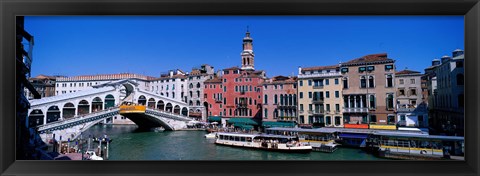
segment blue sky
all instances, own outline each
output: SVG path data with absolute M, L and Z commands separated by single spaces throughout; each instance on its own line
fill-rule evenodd
M 36 38 L 33 52 L 32 77 L 40 74 L 73 76 L 80 75 L 117 73 L 129 72 L 158 77 L 161 72 L 178 68 L 188 72 L 193 67 L 203 64 L 211 64 L 216 70 L 241 65 L 240 54 L 242 50 L 242 40 L 248 25 L 254 42 L 255 64 L 256 70 L 265 70 L 268 77 L 279 75 L 297 75 L 298 66 L 306 67 L 337 64 L 369 54 L 388 52 L 388 57 L 396 60 L 397 71 L 406 68 L 423 72 L 431 64 L 431 60 L 447 55 L 457 48 L 464 49 L 464 16 L 257 16 L 62 16 L 34 16 L 25 18 L 25 28 Z

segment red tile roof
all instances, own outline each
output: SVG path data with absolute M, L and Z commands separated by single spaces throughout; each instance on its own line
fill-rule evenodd
M 206 81 L 203 82 L 205 83 L 222 83 L 222 79 L 218 77 L 214 77 L 214 78 L 206 80 Z
M 372 54 L 368 55 L 355 59 L 349 61 L 342 64 L 343 65 L 352 65 L 359 64 L 370 63 L 387 62 L 394 62 L 394 60 L 387 57 L 387 53 L 380 53 L 378 54 Z
M 302 68 L 302 71 L 308 71 L 323 70 L 327 70 L 339 68 L 339 66 L 337 65 L 331 65 L 329 66 L 322 66 L 308 67 Z
M 409 70 L 401 70 L 403 71 L 399 71 L 394 74 L 398 75 L 413 74 L 418 74 L 421 72 Z
M 240 68 L 239 68 L 235 66 L 233 67 L 222 69 L 225 70 L 240 70 Z

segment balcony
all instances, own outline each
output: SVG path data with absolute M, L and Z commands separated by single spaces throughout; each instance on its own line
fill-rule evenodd
M 236 108 L 246 108 L 249 106 L 245 103 L 243 103 L 235 105 L 238 107 Z
M 215 99 L 215 103 L 222 103 L 222 100 L 220 99 Z
M 302 114 L 304 113 L 304 110 L 299 110 L 299 113 Z
M 309 110 L 308 113 L 309 114 L 313 114 L 313 111 Z
M 277 105 L 277 108 L 282 109 L 296 109 L 296 105 Z
M 240 91 L 240 94 L 243 95 L 245 94 L 245 91 Z
M 347 113 L 368 113 L 368 108 L 344 108 L 344 112 Z
M 284 116 L 286 117 L 278 117 L 277 121 L 290 122 L 296 122 L 296 120 L 297 122 L 296 117 Z
M 319 98 L 317 99 L 313 99 L 312 102 L 314 104 L 323 104 L 324 102 L 324 98 Z
M 339 110 L 335 110 L 334 113 L 336 114 L 340 114 L 340 111 Z
M 298 75 L 298 78 L 316 78 L 337 76 L 341 76 L 341 73 L 337 72 L 331 72 L 329 73 L 320 73 L 306 74 L 302 74 Z
M 318 86 L 313 86 L 313 89 L 323 89 L 325 87 L 322 85 L 316 85 Z
M 325 114 L 325 111 L 323 110 L 317 110 L 313 111 L 313 114 L 316 115 L 321 115 Z

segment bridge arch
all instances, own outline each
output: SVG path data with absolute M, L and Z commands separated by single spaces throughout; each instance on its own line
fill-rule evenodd
M 173 112 L 173 107 L 171 103 L 167 103 L 166 106 L 166 107 L 165 111 L 169 112 Z
M 101 98 L 100 97 L 96 97 L 92 100 L 92 104 L 91 106 L 92 112 L 94 112 L 98 111 L 103 110 L 103 102 Z
M 160 111 L 165 111 L 165 105 L 163 101 L 161 100 L 160 99 L 157 103 L 157 109 L 162 110 Z
M 149 100 L 148 98 L 148 105 L 147 103 L 148 108 L 155 109 L 156 104 L 156 100 L 154 98 L 150 98 Z
M 187 116 L 188 114 L 188 108 L 184 107 L 183 106 L 181 113 L 183 114 L 181 115 Z
M 36 126 L 44 124 L 44 117 L 45 117 L 42 110 L 40 109 L 33 109 L 29 116 L 28 124 L 29 122 L 29 127 L 36 127 Z
M 59 106 L 54 105 L 54 106 L 49 107 L 46 114 L 47 114 L 46 121 L 46 123 L 54 122 L 59 120 L 60 118 L 60 111 L 58 107 Z
M 175 105 L 173 113 L 176 114 L 180 114 L 180 106 L 179 105 Z
M 71 118 L 75 116 L 76 109 L 74 104 L 69 102 L 65 104 L 64 105 L 62 111 L 62 118 L 64 119 Z
M 146 103 L 147 101 L 145 96 L 144 95 L 140 95 L 138 99 L 138 104 L 142 105 L 146 105 Z
M 105 109 L 107 109 L 115 106 L 115 97 L 113 95 L 109 94 L 105 96 Z
M 90 106 L 88 101 L 86 100 L 81 100 L 78 105 L 77 109 L 77 113 L 78 115 L 82 115 L 90 113 Z

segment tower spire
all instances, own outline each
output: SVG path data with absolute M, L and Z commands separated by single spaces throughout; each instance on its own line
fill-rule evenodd
M 247 24 L 247 28 L 245 36 L 243 39 L 243 50 L 241 54 L 242 64 L 241 70 L 254 70 L 254 61 L 253 44 L 253 40 L 250 36 L 249 27 Z

